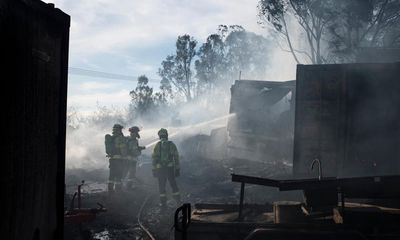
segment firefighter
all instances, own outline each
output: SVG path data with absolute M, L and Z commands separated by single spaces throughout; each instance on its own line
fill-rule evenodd
M 105 137 L 105 143 L 107 156 L 109 159 L 109 170 L 110 168 L 109 174 L 108 191 L 111 193 L 115 191 L 119 191 L 122 189 L 122 185 L 123 171 L 128 152 L 127 142 L 122 132 L 123 126 L 119 124 L 114 124 L 112 130 L 112 135 L 108 134 Z
M 167 179 L 171 187 L 172 191 L 172 195 L 176 202 L 180 205 L 180 193 L 176 181 L 176 177 L 180 176 L 179 160 L 179 156 L 178 151 L 176 146 L 173 142 L 168 140 L 168 133 L 166 129 L 162 128 L 157 132 L 160 140 L 155 146 L 152 156 L 153 170 L 153 176 L 158 178 L 161 208 L 166 209 L 167 198 L 166 191 L 166 184 Z
M 141 154 L 141 151 L 145 149 L 145 147 L 141 146 L 139 146 L 138 139 L 140 138 L 139 131 L 140 131 L 139 127 L 135 126 L 129 128 L 130 135 L 127 139 L 128 149 L 128 155 L 126 164 L 127 176 L 127 183 L 126 187 L 131 190 L 133 183 L 133 181 L 136 177 L 136 167 L 138 159 L 138 158 Z

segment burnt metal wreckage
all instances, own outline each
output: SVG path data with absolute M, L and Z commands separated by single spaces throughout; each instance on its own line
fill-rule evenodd
M 234 113 L 235 117 L 229 119 L 226 131 L 228 136 L 227 143 L 227 158 L 241 158 L 253 161 L 263 162 L 264 161 L 272 161 L 275 159 L 291 159 L 292 157 L 293 137 L 294 106 L 295 86 L 295 81 L 287 81 L 283 82 L 244 80 L 237 80 L 231 88 L 231 92 L 230 113 Z
M 230 175 L 232 182 L 240 183 L 239 204 L 184 204 L 175 212 L 175 239 L 253 239 L 400 239 L 400 95 L 400 83 L 397 79 L 400 75 L 400 62 L 337 64 L 327 65 L 298 65 L 295 87 L 291 89 L 294 100 L 291 104 L 295 113 L 293 147 L 293 178 L 284 180 L 234 174 Z M 245 189 L 248 184 L 259 185 L 284 191 L 301 191 L 305 199 L 301 202 L 285 201 L 263 204 L 245 203 Z
M 98 203 L 96 204 L 100 207 L 96 208 L 82 208 L 82 197 L 81 199 L 82 192 L 82 188 L 86 182 L 82 181 L 82 183 L 78 185 L 77 190 L 74 194 L 71 201 L 69 209 L 67 209 L 64 213 L 64 223 L 81 224 L 86 222 L 93 221 L 99 213 L 104 212 L 108 211 L 107 210 L 102 204 Z M 75 206 L 75 200 L 77 196 L 77 200 L 78 204 L 77 209 Z

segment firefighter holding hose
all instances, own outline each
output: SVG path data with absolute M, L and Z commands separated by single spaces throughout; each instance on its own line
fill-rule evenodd
M 130 189 L 132 188 L 134 179 L 136 178 L 136 167 L 138 159 L 138 158 L 141 154 L 141 151 L 145 149 L 145 147 L 139 145 L 138 141 L 140 137 L 139 132 L 140 131 L 139 127 L 135 126 L 134 126 L 130 128 L 129 129 L 130 135 L 127 139 L 128 149 L 128 155 L 126 164 L 127 178 L 127 188 Z
M 180 202 L 180 193 L 177 185 L 176 178 L 180 176 L 179 158 L 179 154 L 176 146 L 173 142 L 168 140 L 168 131 L 162 127 L 158 132 L 158 134 L 160 141 L 155 145 L 152 156 L 153 172 L 153 176 L 158 178 L 161 210 L 165 210 L 167 206 L 166 184 L 168 180 L 172 190 L 172 195 L 174 199 L 179 206 Z

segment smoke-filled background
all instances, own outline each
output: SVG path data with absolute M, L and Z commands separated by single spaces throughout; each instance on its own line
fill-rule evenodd
M 113 106 L 99 100 L 93 110 L 83 111 L 78 104 L 69 102 L 68 117 L 67 146 L 67 168 L 83 168 L 87 169 L 108 168 L 108 163 L 104 151 L 104 135 L 110 132 L 113 123 L 119 123 L 125 126 L 125 135 L 129 134 L 127 128 L 136 125 L 142 129 L 140 143 L 144 146 L 157 140 L 157 132 L 162 126 L 170 131 L 170 139 L 179 144 L 187 138 L 198 135 L 210 135 L 212 130 L 222 127 L 226 127 L 229 120 L 233 118 L 229 113 L 231 95 L 230 88 L 236 79 L 247 79 L 266 80 L 269 74 L 272 81 L 279 80 L 293 79 L 292 73 L 288 71 L 280 71 L 280 75 L 271 71 L 274 67 L 272 59 L 280 59 L 284 61 L 285 56 L 278 55 L 272 39 L 246 30 L 242 26 L 234 25 L 229 26 L 221 25 L 216 27 L 216 31 L 208 36 L 205 43 L 199 42 L 188 34 L 177 36 L 174 52 L 163 59 L 157 69 L 158 78 L 161 78 L 159 86 L 153 84 L 150 78 L 143 74 L 130 83 L 131 89 L 126 95 L 127 105 Z M 290 59 L 279 69 L 289 69 L 290 64 L 294 70 L 294 62 Z M 150 155 L 152 148 L 143 151 L 143 155 Z M 221 142 L 227 141 L 224 135 Z M 184 59 L 188 55 L 192 59 Z
M 107 169 L 108 165 L 104 150 L 104 135 L 110 132 L 114 123 L 123 124 L 126 135 L 129 127 L 136 125 L 142 129 L 140 144 L 145 145 L 157 140 L 157 132 L 160 127 L 168 128 L 173 140 L 179 144 L 189 138 L 198 135 L 210 135 L 212 130 L 226 126 L 235 116 L 228 116 L 231 100 L 231 87 L 236 79 L 278 81 L 295 80 L 296 64 L 317 64 L 355 62 L 366 48 L 390 48 L 399 46 L 399 2 L 382 0 L 366 1 L 311 1 L 268 0 L 238 1 L 208 1 L 197 3 L 186 1 L 121 1 L 117 4 L 100 0 L 92 1 L 82 1 L 78 4 L 71 1 L 58 0 L 54 3 L 72 16 L 67 137 L 67 168 Z M 275 112 L 282 113 L 290 106 L 290 94 L 272 108 Z M 142 153 L 148 156 L 151 151 L 150 147 Z M 260 114 L 259 109 L 248 114 Z
M 80 116 L 78 111 L 73 108 L 69 109 L 69 124 L 67 130 L 67 146 L 66 153 L 67 157 L 66 164 L 66 168 L 83 168 L 87 169 L 108 168 L 108 161 L 105 155 L 104 135 L 110 133 L 114 123 L 119 123 L 126 127 L 122 130 L 127 137 L 129 135 L 128 128 L 135 125 L 141 127 L 139 144 L 145 146 L 150 145 L 141 154 L 149 156 L 154 145 L 158 138 L 157 132 L 162 127 L 167 128 L 169 132 L 169 138 L 179 144 L 185 138 L 198 134 L 210 134 L 211 130 L 222 126 L 226 126 L 228 119 L 232 116 L 228 114 L 227 100 L 220 95 L 218 99 L 214 99 L 215 104 L 210 105 L 197 102 L 187 103 L 181 106 L 166 107 L 163 109 L 151 113 L 151 117 L 146 114 L 147 122 L 143 119 L 129 120 L 129 110 L 123 110 L 109 109 L 106 107 L 100 107 L 89 116 Z M 179 107 L 179 111 L 174 109 Z

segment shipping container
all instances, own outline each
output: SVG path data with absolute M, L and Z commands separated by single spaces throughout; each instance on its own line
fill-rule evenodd
M 317 170 L 311 171 L 311 164 L 316 158 L 321 161 L 322 177 L 346 177 L 392 175 L 400 174 L 400 63 L 361 63 L 357 64 L 305 65 L 297 65 L 295 128 L 293 163 L 294 177 L 301 178 L 318 176 Z

